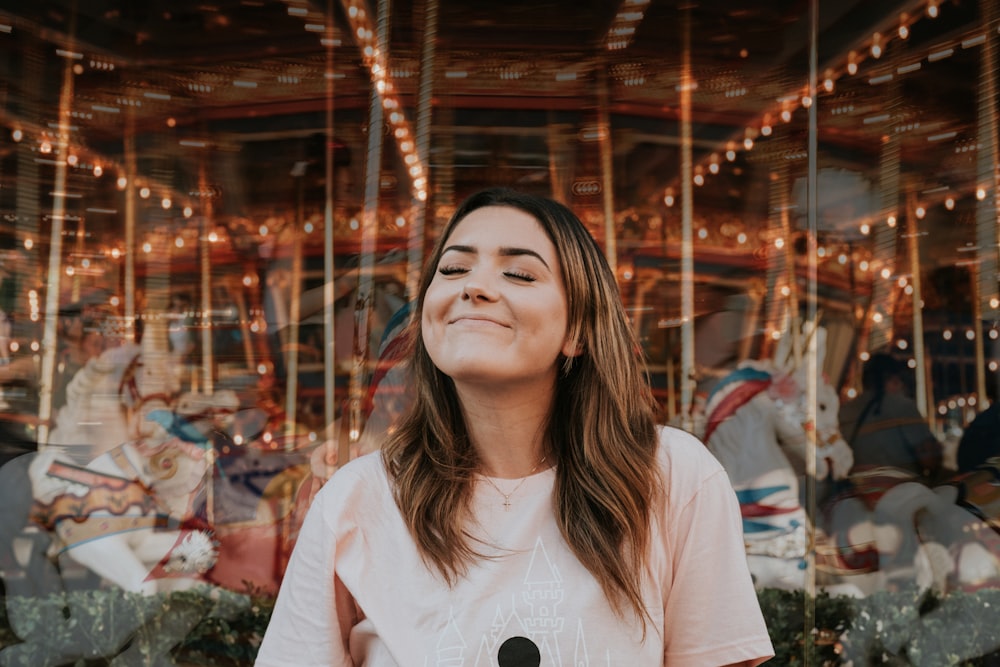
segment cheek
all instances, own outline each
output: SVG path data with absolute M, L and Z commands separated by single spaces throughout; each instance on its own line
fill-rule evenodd
M 438 307 L 433 300 L 429 298 L 425 298 L 420 320 L 420 327 L 419 334 L 425 347 L 430 354 L 434 354 L 439 346 L 442 334 L 441 314 Z
M 421 316 L 419 335 L 420 335 L 424 345 L 427 347 L 432 346 L 434 337 L 432 329 L 433 326 L 430 315 L 427 309 L 428 305 L 429 304 L 425 303 Z

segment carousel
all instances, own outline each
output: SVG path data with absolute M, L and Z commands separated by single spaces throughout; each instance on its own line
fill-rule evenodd
M 743 508 L 748 560 L 760 590 L 796 595 L 808 641 L 788 650 L 800 660 L 864 660 L 880 650 L 904 661 L 947 653 L 969 661 L 1000 651 L 1000 640 L 958 641 L 948 614 L 978 603 L 961 597 L 1000 586 L 1000 470 L 995 408 L 1000 386 L 997 64 L 1000 11 L 991 0 L 677 2 L 658 0 L 576 3 L 555 0 L 511 6 L 493 2 L 252 0 L 144 3 L 0 2 L 0 51 L 6 74 L 0 116 L 5 135 L 0 163 L 0 487 L 12 508 L 0 544 L 10 643 L 0 630 L 0 664 L 61 664 L 89 656 L 92 645 L 67 630 L 63 643 L 43 641 L 45 628 L 105 614 L 64 604 L 33 626 L 23 601 L 80 590 L 115 590 L 144 600 L 208 589 L 223 603 L 192 609 L 171 640 L 126 642 L 166 618 L 152 602 L 95 651 L 124 660 L 143 649 L 165 656 L 212 619 L 243 618 L 276 591 L 309 500 L 341 463 L 376 448 L 407 406 L 405 331 L 420 270 L 439 231 L 464 196 L 487 185 L 507 185 L 556 198 L 577 212 L 607 255 L 639 336 L 662 420 L 697 434 L 727 469 Z M 942 447 L 941 470 L 932 481 L 893 473 L 877 477 L 878 494 L 856 494 L 853 434 L 842 430 L 841 407 L 862 395 L 865 363 L 886 354 L 902 365 L 917 418 Z M 856 620 L 854 635 L 823 618 L 816 601 L 829 595 L 881 610 L 880 594 L 918 595 L 910 632 L 889 637 Z M 985 443 L 968 466 L 959 449 L 967 431 Z

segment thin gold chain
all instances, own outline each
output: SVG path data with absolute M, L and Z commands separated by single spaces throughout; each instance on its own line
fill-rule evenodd
M 540 461 L 536 464 L 526 476 L 522 478 L 518 484 L 508 493 L 506 493 L 497 486 L 490 477 L 484 475 L 483 477 L 498 493 L 504 497 L 504 501 L 503 504 L 505 511 L 509 511 L 511 506 L 510 499 L 521 487 L 529 477 L 533 475 L 542 465 L 545 461 L 547 457 L 543 456 Z

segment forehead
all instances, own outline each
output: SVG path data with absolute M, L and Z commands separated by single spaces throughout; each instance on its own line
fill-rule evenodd
M 452 229 L 447 240 L 446 246 L 456 243 L 486 245 L 495 243 L 499 245 L 523 245 L 530 242 L 532 248 L 538 251 L 540 245 L 551 249 L 554 255 L 555 249 L 540 222 L 532 215 L 519 209 L 507 206 L 488 206 L 471 211 Z

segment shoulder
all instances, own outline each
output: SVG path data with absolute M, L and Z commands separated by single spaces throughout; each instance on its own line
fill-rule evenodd
M 843 403 L 840 407 L 838 416 L 841 422 L 846 421 L 856 420 L 864 406 L 872 399 L 871 395 L 867 392 L 863 392 L 854 398 Z
M 721 466 L 702 441 L 692 434 L 679 428 L 663 425 L 658 425 L 657 430 L 659 444 L 658 449 L 658 457 L 662 464 L 673 464 L 683 466 L 706 466 L 713 469 L 717 468 L 721 469 Z
M 382 457 L 381 451 L 373 451 L 353 459 L 336 471 L 330 480 L 340 477 L 343 484 L 356 483 L 360 481 L 386 478 L 386 472 Z
M 916 415 L 920 417 L 919 410 L 915 401 L 908 396 L 902 394 L 890 393 L 886 393 L 882 398 L 880 406 L 880 414 L 892 416 L 899 415 L 907 416 Z
M 689 498 L 698 492 L 708 480 L 721 476 L 725 479 L 725 472 L 721 464 L 703 443 L 693 435 L 680 429 L 668 426 L 658 426 L 658 435 L 659 443 L 657 459 L 666 489 L 671 497 L 687 496 Z
M 667 568 L 678 567 L 675 561 L 683 551 L 695 545 L 715 549 L 733 534 L 741 534 L 740 512 L 736 494 L 725 469 L 708 449 L 693 435 L 675 428 L 662 427 L 659 432 L 660 445 L 658 458 L 661 474 L 663 501 L 657 504 L 655 519 L 661 539 L 655 549 L 661 549 L 654 558 L 663 557 Z M 698 556 L 696 560 L 703 561 L 705 556 Z
M 392 496 L 385 467 L 380 452 L 376 451 L 352 460 L 337 470 L 323 486 L 318 493 L 314 502 L 322 507 L 325 514 L 335 513 L 339 514 L 375 507 L 386 502 L 393 503 Z

